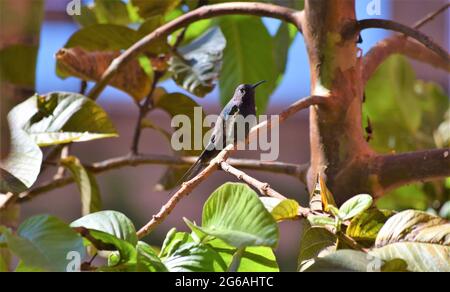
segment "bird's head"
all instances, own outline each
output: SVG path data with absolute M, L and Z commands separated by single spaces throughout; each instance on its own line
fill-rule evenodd
M 235 91 L 234 98 L 238 100 L 244 100 L 248 97 L 254 97 L 255 92 L 255 88 L 266 81 L 264 80 L 263 80 L 253 84 L 242 84 L 237 87 Z

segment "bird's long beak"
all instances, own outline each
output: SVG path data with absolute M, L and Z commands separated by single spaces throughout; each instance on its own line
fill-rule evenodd
M 260 81 L 252 85 L 252 87 L 253 89 L 260 85 L 261 84 L 266 82 L 266 80 L 261 80 L 263 81 Z

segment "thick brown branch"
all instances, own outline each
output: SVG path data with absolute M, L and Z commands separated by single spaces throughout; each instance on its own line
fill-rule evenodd
M 373 181 L 374 194 L 379 195 L 400 186 L 412 183 L 427 181 L 444 178 L 450 176 L 450 148 L 445 149 L 437 149 L 398 154 L 386 155 L 379 155 L 374 158 Z
M 450 59 L 449 55 L 446 50 L 436 43 L 429 37 L 418 30 L 396 22 L 395 21 L 380 19 L 366 19 L 358 21 L 358 26 L 359 30 L 362 30 L 370 28 L 379 28 L 391 30 L 399 32 L 418 41 L 431 50 L 439 56 L 448 63 Z
M 365 84 L 371 77 L 379 66 L 390 56 L 394 54 L 401 54 L 416 60 L 450 72 L 450 63 L 417 41 L 401 36 L 394 36 L 385 39 L 376 44 L 365 56 L 363 62 L 364 66 L 363 75 L 363 84 Z
M 170 213 L 181 199 L 186 196 L 198 185 L 217 169 L 219 163 L 226 161 L 229 156 L 231 151 L 235 149 L 235 145 L 230 144 L 216 156 L 204 170 L 195 177 L 189 181 L 185 182 L 182 186 L 161 209 L 147 224 L 138 231 L 138 237 L 141 238 L 147 235 L 157 227 Z M 329 99 L 327 97 L 317 96 L 311 96 L 304 99 L 297 101 L 281 113 L 279 116 L 280 123 L 297 112 L 303 109 L 309 108 L 309 106 L 323 104 Z M 257 133 L 264 128 L 270 128 L 272 125 L 272 118 L 253 127 L 250 132 L 247 142 L 255 138 Z
M 166 24 L 160 27 L 136 43 L 115 59 L 104 73 L 101 79 L 90 92 L 88 96 L 91 98 L 96 99 L 117 71 L 128 62 L 143 52 L 150 43 L 156 39 L 166 36 L 190 24 L 199 20 L 219 16 L 235 14 L 262 16 L 276 18 L 292 23 L 301 31 L 300 19 L 303 14 L 299 11 L 280 6 L 262 3 L 250 3 L 232 2 L 201 7 L 185 14 Z

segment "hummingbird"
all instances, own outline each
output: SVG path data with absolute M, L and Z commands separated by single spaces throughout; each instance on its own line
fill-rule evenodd
M 239 115 L 245 118 L 251 115 L 256 115 L 255 94 L 256 87 L 265 82 L 265 79 L 254 84 L 241 84 L 236 88 L 232 99 L 228 102 L 219 115 L 215 123 L 211 136 L 207 145 L 196 161 L 188 170 L 179 181 L 178 183 L 189 180 L 196 176 L 202 169 L 204 165 L 214 158 L 219 152 L 227 146 L 227 142 L 237 143 L 241 137 L 237 136 L 236 125 L 236 119 Z M 246 127 L 245 130 L 245 139 L 248 137 L 250 129 Z

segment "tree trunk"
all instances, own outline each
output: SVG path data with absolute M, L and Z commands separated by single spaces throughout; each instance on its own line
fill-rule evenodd
M 363 91 L 361 65 L 362 60 L 358 54 L 357 41 L 357 35 L 344 38 L 343 33 L 346 27 L 355 23 L 355 4 L 353 0 L 306 0 L 303 30 L 308 52 L 311 74 L 311 95 L 329 96 L 329 101 L 324 105 L 310 107 L 310 130 L 311 164 L 308 174 L 308 187 L 310 191 L 314 189 L 317 176 L 319 172 L 339 202 L 359 193 L 370 190 L 368 167 L 368 161 L 375 155 L 368 145 L 364 138 L 361 116 Z

